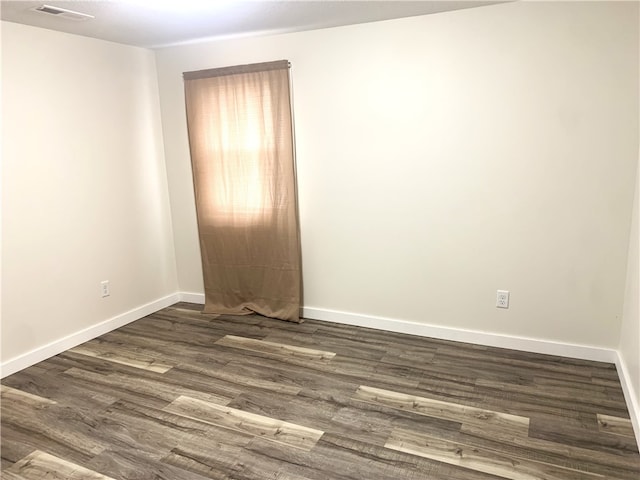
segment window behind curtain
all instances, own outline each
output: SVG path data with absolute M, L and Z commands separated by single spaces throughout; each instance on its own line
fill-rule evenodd
M 301 294 L 299 229 L 298 225 L 288 61 L 184 73 L 187 117 L 205 289 L 205 313 L 247 314 L 252 312 L 298 322 Z

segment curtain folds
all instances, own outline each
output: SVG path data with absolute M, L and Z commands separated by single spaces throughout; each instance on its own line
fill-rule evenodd
M 298 219 L 288 61 L 184 73 L 187 120 L 205 290 L 205 313 L 238 314 L 256 313 L 298 323 L 301 298 L 301 257 Z

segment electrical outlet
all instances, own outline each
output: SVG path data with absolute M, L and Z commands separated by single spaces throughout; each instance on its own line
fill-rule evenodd
M 109 281 L 107 280 L 100 282 L 101 290 L 101 295 L 103 298 L 106 297 L 110 296 L 110 290 Z
M 497 308 L 509 308 L 509 299 L 510 293 L 509 291 L 501 290 L 497 290 L 496 305 Z

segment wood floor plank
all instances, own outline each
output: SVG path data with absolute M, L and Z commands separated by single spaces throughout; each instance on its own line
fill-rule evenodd
M 466 404 L 480 408 L 491 409 L 485 396 L 478 392 L 474 386 L 441 380 L 436 381 L 423 379 L 415 389 L 405 390 L 404 392 L 435 399 L 455 403 Z M 504 413 L 510 413 L 508 410 Z
M 492 363 L 482 363 L 482 368 L 478 369 L 478 362 L 464 361 L 458 362 L 454 357 L 440 358 L 436 355 L 432 361 L 426 374 L 435 375 L 464 383 L 475 382 L 480 378 L 498 381 L 514 383 L 523 383 L 531 381 L 533 377 L 533 372 L 520 368 L 515 368 L 511 366 Z
M 561 416 L 556 418 L 532 416 L 530 423 L 529 437 L 593 450 L 600 452 L 629 456 L 638 458 L 638 447 L 634 438 L 599 430 L 597 426 L 592 429 L 577 427 L 567 423 Z
M 245 445 L 254 438 L 252 434 L 219 426 L 214 424 L 171 412 L 164 409 L 159 409 L 131 402 L 120 401 L 110 407 L 107 412 L 117 423 L 131 426 L 135 425 L 138 430 L 142 432 L 156 428 L 159 436 L 163 430 L 166 437 L 165 444 L 166 452 L 178 446 L 196 446 L 201 449 L 218 448 L 220 444 L 237 447 Z
M 314 321 L 317 326 L 316 335 L 333 336 L 339 338 L 344 338 L 359 339 L 363 344 L 378 345 L 388 347 L 398 347 L 401 345 L 408 349 L 427 349 L 431 350 L 443 344 L 460 346 L 462 344 L 445 340 L 441 340 L 430 338 L 420 337 L 382 330 L 366 328 L 363 327 Z
M 228 480 L 230 477 L 229 469 L 226 464 L 222 465 L 218 464 L 209 456 L 201 456 L 197 454 L 191 453 L 181 448 L 176 448 L 161 459 L 162 463 L 178 468 L 183 471 L 198 474 L 210 480 Z M 240 455 L 241 450 L 238 450 L 234 457 L 231 457 L 231 460 L 235 466 L 235 458 Z M 225 452 L 227 455 L 229 452 Z
M 435 352 L 416 351 L 416 349 L 410 350 L 394 349 L 388 348 L 385 355 L 381 358 L 381 362 L 398 365 L 408 366 L 422 370 L 429 370 L 431 362 L 434 358 Z
M 481 409 L 473 407 L 416 396 L 362 385 L 358 389 L 354 398 L 371 403 L 376 403 L 422 415 L 445 419 L 462 423 L 511 432 L 522 435 L 527 435 L 529 424 L 528 418 L 515 415 Z
M 182 315 L 193 315 L 206 316 L 206 318 L 216 318 L 220 317 L 220 314 L 203 314 L 202 312 L 193 310 L 193 309 L 174 306 L 172 309 L 173 310 L 180 313 Z
M 333 352 L 319 350 L 279 343 L 271 342 L 232 335 L 227 335 L 214 343 L 240 349 L 253 351 L 261 353 L 300 358 L 311 361 L 316 360 L 322 361 L 332 359 L 336 354 Z
M 534 395 L 524 395 L 515 393 L 477 387 L 475 391 L 476 396 L 463 401 L 477 407 L 491 410 L 495 410 L 531 418 L 535 417 L 541 419 L 553 420 L 555 418 L 561 418 L 565 424 L 583 428 L 597 429 L 595 415 L 591 412 L 583 412 L 573 408 L 573 404 L 560 400 L 551 400 L 543 398 L 539 398 Z
M 415 429 L 424 429 L 441 435 L 445 432 L 459 432 L 461 424 L 432 417 L 415 416 L 402 411 L 385 408 L 379 409 L 358 408 L 354 406 L 346 406 L 339 409 L 337 413 L 330 419 L 331 425 L 326 430 L 342 437 L 372 445 L 383 447 L 392 430 L 396 428 Z M 372 403 L 366 406 L 374 406 Z
M 57 402 L 53 400 L 29 393 L 25 391 L 13 388 L 5 385 L 0 385 L 0 398 L 4 401 L 9 402 L 13 401 L 24 402 L 37 406 L 50 405 L 55 405 Z
M 33 374 L 31 368 L 19 372 L 5 379 L 5 384 L 40 397 L 45 397 L 67 407 L 75 407 L 100 411 L 105 407 L 119 399 L 113 395 L 113 390 L 97 391 L 71 382 L 57 370 L 50 370 L 45 374 Z M 68 369 L 70 365 L 64 365 L 64 371 Z M 56 366 L 64 364 L 56 364 Z
M 317 350 L 329 350 L 338 355 L 365 359 L 373 361 L 380 360 L 386 353 L 386 347 L 359 342 L 353 338 L 342 338 L 330 336 L 299 334 L 292 335 L 291 333 L 283 331 L 279 331 L 268 334 L 263 340 L 276 343 L 291 344 Z
M 173 466 L 182 470 L 198 474 L 214 480 L 226 480 L 231 477 L 235 477 L 242 468 L 240 459 L 244 451 L 241 447 L 224 443 L 220 443 L 213 445 L 206 443 L 204 447 L 192 444 L 188 445 L 181 443 L 180 446 L 174 448 L 166 455 L 161 460 L 162 463 Z
M 289 472 L 294 475 L 299 475 L 318 480 L 341 480 L 345 479 L 354 480 L 370 479 L 403 480 L 445 479 L 450 480 L 499 480 L 496 476 L 461 469 L 427 459 L 333 434 L 326 434 L 313 449 L 313 455 L 307 455 L 302 452 L 256 438 L 247 447 L 253 459 L 251 473 L 246 479 L 264 478 L 259 472 Z
M 7 470 L 6 469 L 3 473 L 2 478 L 4 478 L 6 480 L 24 480 L 24 477 L 18 475 L 11 472 Z
M 129 332 L 124 332 L 117 330 L 104 335 L 103 338 L 106 342 L 119 344 L 128 343 L 134 348 L 143 348 L 148 354 L 157 358 L 162 362 L 170 358 L 174 369 L 178 366 L 205 366 L 211 370 L 215 370 L 223 367 L 227 362 L 224 358 L 212 355 L 212 349 L 211 345 L 218 337 L 210 338 L 207 345 L 198 345 L 184 342 L 180 339 L 186 338 L 188 334 L 181 333 L 175 334 L 173 342 L 167 339 L 162 340 L 153 336 L 153 333 L 149 336 L 138 333 L 133 334 Z M 174 375 L 173 369 L 166 371 L 166 375 Z
M 113 343 L 128 343 L 135 347 L 142 347 L 149 355 L 154 356 L 161 361 L 170 357 L 172 365 L 206 365 L 211 368 L 222 367 L 227 362 L 217 356 L 212 356 L 212 343 L 220 337 L 217 336 L 204 341 L 205 335 L 200 335 L 199 343 L 192 343 L 184 341 L 185 338 L 191 338 L 191 332 L 176 332 L 164 331 L 161 336 L 156 335 L 163 330 L 155 329 L 142 330 L 133 332 L 121 330 L 113 331 L 103 336 L 103 340 Z M 63 354 L 67 357 L 74 355 L 68 351 Z M 125 328 L 133 326 L 129 324 Z
M 632 480 L 638 480 L 640 468 L 640 456 L 629 456 L 603 452 L 529 437 L 516 436 L 466 425 L 461 428 L 461 435 L 454 438 L 462 443 L 477 445 L 482 447 L 525 459 L 534 460 L 602 475 L 608 477 Z
M 102 453 L 89 461 L 87 467 L 95 470 L 107 472 L 116 480 L 210 480 L 210 478 L 196 473 L 185 470 L 163 462 L 142 452 L 131 449 L 112 449 Z
M 42 451 L 35 451 L 19 461 L 10 468 L 2 473 L 10 479 L 13 475 L 16 479 L 31 480 L 40 480 L 44 479 L 59 480 L 115 480 L 112 478 L 101 474 Z
M 319 365 L 309 365 L 309 367 L 330 374 L 343 376 L 343 378 L 356 381 L 364 376 L 370 384 L 374 385 L 380 388 L 398 389 L 407 388 L 416 388 L 420 381 L 420 377 L 404 376 L 402 369 L 394 371 L 390 369 L 385 370 L 378 368 L 378 364 L 373 364 L 365 360 L 349 357 L 336 357 L 333 361 L 327 364 Z
M 496 349 L 491 347 L 475 346 L 471 348 L 459 348 L 460 344 L 454 343 L 443 345 L 437 349 L 437 356 L 441 358 L 450 356 L 460 360 L 479 361 L 489 364 L 495 363 L 520 368 L 531 369 L 537 372 L 560 372 L 564 374 L 578 375 L 590 377 L 595 373 L 610 378 L 617 378 L 614 364 L 558 356 L 506 349 Z
M 0 449 L 1 461 L 1 470 L 5 470 L 24 457 L 33 452 L 36 449 L 14 439 L 3 438 L 2 443 L 2 448 Z M 1 473 L 0 477 L 2 477 Z
M 591 377 L 591 382 L 594 386 L 595 385 L 614 388 L 619 389 L 621 388 L 620 381 L 618 378 L 613 379 L 605 378 Z
M 248 433 L 296 448 L 309 451 L 324 433 L 319 430 L 243 411 L 236 409 L 202 401 L 197 399 L 181 396 L 163 410 L 201 421 L 233 429 L 241 432 Z
M 513 480 L 572 480 L 603 479 L 601 475 L 577 471 L 543 463 L 520 459 L 492 451 L 487 451 L 477 447 L 449 441 L 405 430 L 394 430 L 384 447 L 404 452 L 476 471 L 482 472 Z
M 598 425 L 600 430 L 603 431 L 632 438 L 634 438 L 634 435 L 632 423 L 630 419 L 601 414 L 597 414 Z
M 62 432 L 52 431 L 39 425 L 9 421 L 3 418 L 0 427 L 2 434 L 2 453 L 4 458 L 5 450 L 5 441 L 8 440 L 18 445 L 21 452 L 23 451 L 27 454 L 37 450 L 42 450 L 61 457 L 79 464 L 84 465 L 96 455 L 95 451 L 90 451 L 75 442 Z M 8 462 L 3 462 L 3 470 L 7 469 L 14 463 L 24 456 L 24 455 L 18 456 L 8 453 L 12 457 L 5 457 Z M 12 447 L 6 447 L 9 451 Z
M 305 418 L 306 424 L 317 430 L 322 431 L 332 426 L 331 419 L 338 411 L 343 406 L 331 401 L 310 399 L 298 396 L 273 396 L 247 392 L 239 396 L 227 405 L 228 407 L 269 418 L 274 418 L 293 423 L 294 419 Z
M 438 471 L 438 466 L 434 464 L 422 463 L 420 475 L 410 462 L 406 461 L 406 457 L 390 455 L 390 458 L 378 457 L 369 450 L 363 450 L 364 444 L 352 441 L 347 445 L 337 445 L 330 439 L 321 440 L 314 449 L 313 455 L 307 455 L 303 452 L 266 442 L 262 439 L 256 439 L 247 446 L 253 460 L 249 465 L 252 475 L 247 478 L 260 478 L 260 471 L 272 472 L 277 479 L 277 474 L 299 475 L 318 480 L 332 479 L 341 480 L 350 480 L 376 478 L 400 480 L 416 480 L 422 478 L 430 478 L 428 475 Z
M 68 351 L 78 354 L 99 358 L 113 362 L 122 364 L 159 373 L 164 373 L 172 368 L 173 365 L 168 365 L 158 361 L 157 358 L 140 353 L 136 353 L 122 349 L 113 348 L 113 344 L 109 345 L 105 345 L 97 341 L 91 341 L 71 349 Z
M 222 326 L 212 326 L 207 322 L 195 324 L 184 320 L 174 315 L 169 315 L 158 313 L 153 315 L 127 325 L 119 329 L 122 333 L 133 336 L 140 336 L 165 342 L 173 343 L 177 346 L 182 346 L 190 348 L 211 348 L 211 344 L 229 332 Z
M 184 394 L 210 402 L 226 405 L 232 398 L 221 394 L 198 391 L 190 388 L 186 388 L 174 383 L 167 383 L 159 379 L 138 378 L 122 373 L 112 373 L 105 375 L 73 367 L 63 373 L 63 374 L 76 380 L 81 380 L 88 384 L 88 388 L 94 388 L 100 386 L 123 398 L 129 398 L 135 401 L 144 402 L 169 403 L 179 396 Z
M 101 440 L 109 442 L 109 450 L 124 451 L 128 450 L 144 452 L 147 458 L 159 461 L 175 448 L 196 448 L 196 451 L 221 450 L 223 445 L 236 449 L 247 444 L 253 437 L 249 435 L 216 426 L 162 410 L 126 401 L 119 401 L 109 407 L 102 416 L 103 420 L 99 430 L 96 434 Z
M 269 374 L 268 369 L 261 369 L 264 375 L 247 375 L 244 368 L 231 362 L 220 368 L 214 368 L 198 367 L 191 365 L 178 365 L 171 374 L 176 376 L 185 375 L 192 379 L 194 374 L 211 379 L 216 381 L 225 382 L 232 385 L 240 386 L 280 393 L 288 395 L 296 395 L 301 389 L 301 387 L 280 381 L 273 381 L 266 378 Z
M 341 405 L 346 405 L 352 403 L 351 397 L 358 387 L 358 378 L 324 371 L 320 369 L 308 368 L 302 365 L 292 364 L 287 361 L 267 358 L 236 355 L 233 361 L 229 362 L 226 367 L 233 371 L 240 366 L 242 372 L 255 378 L 265 378 L 282 384 L 300 389 L 296 396 L 310 400 L 310 405 L 316 400 L 325 400 Z M 243 352 L 239 349 L 236 353 Z
M 584 389 L 576 389 L 566 386 L 553 386 L 547 385 L 543 390 L 537 385 L 516 385 L 504 382 L 498 382 L 489 380 L 479 379 L 476 383 L 477 386 L 507 392 L 518 394 L 524 396 L 535 397 L 540 403 L 544 398 L 548 404 L 561 405 L 557 400 L 564 401 L 570 401 L 574 404 L 574 409 L 586 412 L 595 413 L 604 410 L 618 412 L 626 410 L 626 405 L 623 400 L 613 401 L 607 396 L 605 392 L 596 391 L 590 391 L 589 395 L 585 395 Z
M 108 444 L 96 435 L 96 430 L 99 426 L 99 421 L 93 416 L 101 412 L 75 406 L 71 407 L 61 404 L 48 404 L 43 407 L 34 408 L 32 404 L 21 401 L 3 401 L 1 407 L 1 415 L 2 435 L 7 434 L 9 438 L 36 449 L 48 451 L 55 454 L 59 454 L 70 460 L 83 462 L 107 448 Z

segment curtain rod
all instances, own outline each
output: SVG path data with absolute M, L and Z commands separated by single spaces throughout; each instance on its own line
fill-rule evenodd
M 182 73 L 184 80 L 191 80 L 207 78 L 237 74 L 250 73 L 291 68 L 291 63 L 287 60 L 276 61 L 250 64 L 217 68 L 195 71 Z

